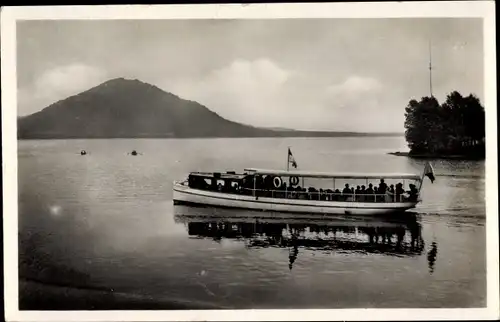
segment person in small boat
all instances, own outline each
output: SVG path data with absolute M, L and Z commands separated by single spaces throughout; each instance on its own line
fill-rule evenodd
M 368 187 L 365 192 L 366 197 L 365 201 L 369 201 L 372 202 L 374 201 L 374 197 L 373 194 L 374 194 L 373 185 L 370 183 L 368 186 Z
M 80 154 L 82 155 L 86 155 L 88 153 L 84 150 L 82 150 Z
M 350 190 L 349 184 L 345 184 L 345 186 L 342 192 L 344 202 L 345 200 L 346 202 L 349 197 L 350 197 L 351 193 L 351 188 Z

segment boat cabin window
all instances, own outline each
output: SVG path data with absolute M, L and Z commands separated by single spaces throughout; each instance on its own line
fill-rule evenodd
M 190 175 L 188 178 L 188 183 L 189 187 L 199 189 L 209 189 L 209 188 L 212 184 L 212 179 L 210 178 L 205 178 L 200 176 Z

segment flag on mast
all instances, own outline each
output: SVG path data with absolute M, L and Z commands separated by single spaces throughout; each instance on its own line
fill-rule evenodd
M 288 150 L 288 164 L 290 164 L 293 166 L 291 167 L 297 168 L 297 164 L 289 147 Z
M 428 176 L 432 183 L 433 183 L 435 179 L 434 172 L 432 165 L 428 162 L 427 162 L 424 169 L 424 176 Z

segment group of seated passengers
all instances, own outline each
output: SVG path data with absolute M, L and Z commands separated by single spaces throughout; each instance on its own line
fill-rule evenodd
M 255 186 L 257 190 L 255 195 L 263 197 L 286 198 L 312 200 L 337 201 L 377 202 L 387 202 L 416 201 L 418 197 L 418 191 L 415 185 L 409 184 L 410 191 L 405 191 L 402 183 L 388 186 L 381 178 L 379 185 L 374 187 L 370 182 L 367 189 L 365 185 L 357 186 L 356 190 L 347 183 L 342 191 L 338 189 L 334 190 L 330 189 L 317 189 L 313 187 L 306 188 L 289 186 L 285 183 L 277 188 L 269 182 L 262 184 L 258 180 Z
M 271 176 L 268 176 L 264 179 L 259 176 L 254 184 L 253 180 L 242 182 L 242 186 L 238 185 L 232 185 L 227 182 L 223 185 L 219 182 L 216 187 L 216 191 L 226 193 L 253 194 L 254 185 L 255 183 L 256 196 L 264 197 L 283 198 L 310 200 L 339 201 L 374 202 L 388 202 L 417 201 L 418 197 L 418 190 L 414 184 L 409 185 L 410 191 L 405 191 L 402 183 L 388 186 L 382 178 L 378 186 L 374 186 L 370 183 L 367 189 L 364 184 L 355 188 L 346 184 L 342 191 L 338 189 L 317 189 L 313 187 L 306 188 L 289 186 L 284 182 L 277 189 L 275 186 Z M 203 180 L 193 180 L 189 186 L 205 190 L 211 190 L 209 185 Z

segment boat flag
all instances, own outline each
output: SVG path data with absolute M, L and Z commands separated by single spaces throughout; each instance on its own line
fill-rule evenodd
M 427 162 L 424 169 L 424 176 L 428 176 L 431 181 L 431 183 L 433 183 L 435 179 L 434 172 L 432 165 L 428 162 Z
M 288 164 L 290 164 L 291 162 L 292 167 L 297 168 L 297 164 L 289 147 L 288 150 Z

